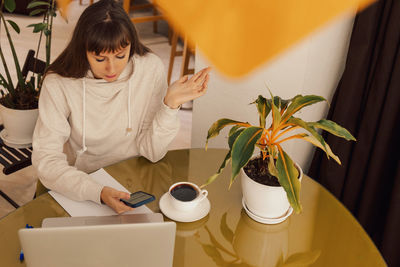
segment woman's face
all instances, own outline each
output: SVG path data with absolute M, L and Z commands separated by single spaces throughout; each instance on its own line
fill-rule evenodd
M 88 61 L 92 72 L 95 78 L 107 80 L 105 81 L 110 82 L 117 80 L 127 64 L 129 59 L 130 49 L 131 45 L 127 46 L 113 52 L 101 52 L 98 56 L 93 52 L 86 51 Z

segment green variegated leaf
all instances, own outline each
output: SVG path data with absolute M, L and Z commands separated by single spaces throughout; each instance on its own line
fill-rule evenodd
M 215 180 L 216 180 L 226 166 L 227 162 L 228 164 L 231 158 L 231 149 L 226 156 L 217 172 L 208 178 L 205 184 L 201 185 L 201 189 L 202 188 L 210 184 Z
M 323 101 L 326 101 L 326 99 L 320 96 L 314 95 L 308 95 L 304 96 L 300 95 L 296 95 L 298 96 L 294 97 L 291 103 L 288 107 L 286 111 L 284 113 L 282 117 L 282 121 L 285 122 L 294 114 L 304 107 Z
M 278 107 L 279 110 L 284 109 L 286 108 L 288 104 L 291 100 L 292 99 L 286 100 L 285 100 L 281 98 L 278 96 L 274 96 L 274 103 L 276 107 Z M 268 99 L 268 104 L 271 105 L 271 101 L 272 100 Z
M 275 98 L 274 98 L 271 93 L 271 99 L 274 99 L 273 103 L 271 100 L 271 102 L 272 118 L 272 130 L 274 130 L 280 125 L 281 121 L 281 115 L 279 111 L 279 107 L 276 106 L 274 102 L 275 102 Z M 278 101 L 279 106 L 280 105 L 280 101 Z
M 274 103 L 278 110 L 286 109 L 287 105 L 290 103 L 291 99 L 287 100 L 284 100 L 277 96 L 271 97 L 271 99 L 270 99 L 266 99 L 266 98 L 260 95 L 259 95 L 256 101 L 255 101 L 250 104 L 257 104 L 257 109 L 259 114 L 259 118 L 260 126 L 261 127 L 265 128 L 266 121 L 266 117 L 268 116 L 271 111 L 272 107 L 271 103 L 273 102 L 271 100 L 273 97 L 274 101 Z
M 206 148 L 207 150 L 208 141 L 209 139 L 214 137 L 218 135 L 223 128 L 229 125 L 239 124 L 243 124 L 242 126 L 248 125 L 248 123 L 244 123 L 242 122 L 224 118 L 217 121 L 212 124 L 208 131 L 206 143 Z
M 15 0 L 5 0 L 4 2 L 4 6 L 8 12 L 12 13 L 12 11 L 13 13 L 16 7 L 16 3 Z
M 232 173 L 230 187 L 238 174 L 241 168 L 246 165 L 253 153 L 256 143 L 260 138 L 263 132 L 263 128 L 251 126 L 251 127 L 244 129 L 236 139 L 233 145 L 232 152 Z
M 299 133 L 301 134 L 297 134 L 281 139 L 274 142 L 276 144 L 280 144 L 285 142 L 289 140 L 295 139 L 297 139 L 295 138 L 300 139 L 304 137 L 309 135 L 305 133 Z
M 267 146 L 266 149 L 268 153 L 268 155 L 270 155 L 273 157 L 271 158 L 276 158 L 277 154 L 276 156 L 276 147 L 274 146 Z
M 286 109 L 288 105 L 292 100 L 292 99 L 285 100 L 280 98 L 276 96 L 274 97 L 277 98 L 278 98 L 280 102 L 280 110 Z M 276 103 L 276 100 L 275 101 Z
M 7 21 L 18 34 L 20 33 L 20 29 L 18 25 L 13 21 L 9 20 L 8 20 Z
M 323 138 L 312 126 L 308 125 L 308 123 L 299 118 L 291 117 L 288 121 L 288 123 L 291 123 L 301 127 L 311 133 L 315 138 L 325 149 L 322 150 L 326 151 L 326 144 Z
M 27 7 L 27 9 L 29 9 L 39 6 L 46 6 L 50 7 L 51 6 L 49 2 L 39 1 L 33 1 L 29 3 Z
M 233 145 L 239 135 L 243 132 L 244 128 L 240 128 L 242 129 L 239 129 L 235 132 L 230 135 L 228 139 L 228 144 L 231 151 L 233 146 Z
M 260 95 L 259 95 L 256 101 L 251 104 L 257 104 L 257 108 L 259 115 L 259 119 L 260 127 L 265 128 L 266 118 L 270 112 L 271 110 L 271 106 L 267 101 L 267 99 Z
M 233 243 L 234 234 L 232 230 L 228 226 L 226 221 L 227 213 L 224 213 L 221 219 L 220 228 L 222 234 L 227 241 L 231 244 Z
M 268 160 L 268 170 L 270 174 L 276 177 L 277 177 L 278 173 L 278 172 L 276 168 L 275 163 L 272 157 L 271 156 Z
M 293 208 L 296 213 L 300 213 L 302 209 L 300 202 L 300 189 L 301 185 L 299 179 L 299 173 L 290 157 L 279 147 L 279 151 L 278 158 L 276 163 L 276 167 L 278 171 L 278 175 L 277 177 L 280 184 L 286 192 L 289 202 Z
M 274 96 L 273 99 L 274 99 L 274 104 L 279 110 L 281 106 L 281 98 L 277 96 Z M 271 99 L 273 98 L 267 100 L 269 101 L 269 104 L 271 104 Z
M 315 128 L 319 128 L 339 137 L 345 138 L 348 141 L 353 140 L 351 141 L 356 141 L 356 139 L 352 136 L 350 132 L 336 123 L 330 120 L 327 120 L 323 119 L 316 122 L 307 123 Z
M 243 126 L 241 126 L 235 125 L 237 126 L 233 126 L 230 130 L 228 136 L 230 136 L 235 133 L 238 129 L 242 127 Z
M 319 141 L 314 138 L 316 137 L 311 136 L 307 136 L 300 138 L 318 147 L 324 151 L 327 155 L 328 159 L 330 155 L 340 166 L 341 164 L 341 162 L 338 156 L 333 153 L 329 145 L 325 142 L 325 148 L 323 147 Z

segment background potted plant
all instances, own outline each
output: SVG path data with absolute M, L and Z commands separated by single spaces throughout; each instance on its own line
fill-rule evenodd
M 228 140 L 229 150 L 218 171 L 208 179 L 204 186 L 209 184 L 215 180 L 225 167 L 228 162 L 232 162 L 231 186 L 237 176 L 241 173 L 244 204 L 246 212 L 255 220 L 265 223 L 273 223 L 280 222 L 279 217 L 284 219 L 289 215 L 290 205 L 296 213 L 300 213 L 302 209 L 300 202 L 300 183 L 302 170 L 282 148 L 282 143 L 294 139 L 300 139 L 308 142 L 320 148 L 330 157 L 340 164 L 340 160 L 331 150 L 317 130 L 321 129 L 347 140 L 356 140 L 347 130 L 332 121 L 323 119 L 316 122 L 307 122 L 293 116 L 300 110 L 305 107 L 322 101 L 326 101 L 323 97 L 314 95 L 298 95 L 291 99 L 285 100 L 271 94 L 272 98 L 268 99 L 260 95 L 253 103 L 257 106 L 259 117 L 259 126 L 254 126 L 246 122 L 242 122 L 224 118 L 217 121 L 210 127 L 207 137 L 206 150 L 210 138 L 217 136 L 225 126 L 234 126 L 230 129 Z M 260 155 L 252 158 L 256 146 L 260 151 Z M 271 113 L 271 123 L 266 127 L 267 117 Z
M 2 26 L 5 31 L 11 52 L 17 78 L 12 76 L 0 43 L 0 57 L 4 69 L 4 73 L 0 73 L 0 90 L 1 94 L 0 103 L 0 109 L 3 120 L 4 128 L 0 135 L 7 145 L 19 147 L 30 144 L 34 127 L 38 116 L 38 101 L 44 73 L 50 63 L 51 41 L 53 19 L 56 15 L 55 10 L 55 0 L 52 0 L 48 2 L 35 0 L 28 5 L 26 9 L 33 9 L 30 15 L 35 15 L 43 13 L 43 18 L 42 22 L 29 25 L 28 27 L 33 27 L 33 32 L 40 33 L 38 44 L 36 50 L 36 59 L 39 52 L 42 36 L 45 35 L 46 51 L 46 58 L 44 71 L 37 73 L 31 73 L 29 77 L 23 74 L 21 68 L 10 32 L 9 25 L 19 34 L 20 30 L 19 26 L 13 21 L 5 18 L 3 12 L 3 6 L 8 12 L 13 12 L 16 6 L 15 0 L 1 0 L 0 13 L 0 31 Z

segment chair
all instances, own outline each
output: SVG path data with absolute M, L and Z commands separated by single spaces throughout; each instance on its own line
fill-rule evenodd
M 31 161 L 32 147 L 26 148 L 14 148 L 7 146 L 0 138 L 0 164 L 4 166 L 3 173 L 6 175 L 13 173 L 21 169 L 31 165 Z M 4 128 L 2 124 L 0 126 L 1 131 Z
M 194 74 L 194 69 L 189 67 L 189 62 L 192 55 L 195 56 L 195 49 L 188 44 L 187 37 L 183 38 L 183 48 L 181 51 L 177 51 L 177 45 L 179 37 L 176 31 L 173 31 L 171 42 L 171 48 L 169 64 L 167 78 L 168 86 L 171 82 L 172 74 L 175 57 L 182 56 L 182 61 L 180 73 L 180 77 L 190 74 Z M 192 110 L 193 104 L 193 100 L 184 103 L 181 107 L 181 109 L 186 110 Z
M 182 56 L 182 63 L 181 67 L 180 76 L 181 77 L 188 74 L 194 74 L 194 69 L 189 69 L 189 63 L 191 55 L 195 55 L 195 52 L 193 48 L 189 46 L 187 39 L 188 38 L 183 38 L 183 48 L 181 51 L 177 51 L 177 47 L 179 36 L 176 31 L 173 31 L 171 42 L 171 49 L 169 65 L 167 78 L 168 80 L 168 84 L 170 84 L 175 57 L 180 56 Z
M 31 158 L 32 148 L 25 148 L 21 149 L 8 147 L 0 138 L 0 164 L 4 166 L 3 173 L 6 175 L 10 174 L 16 171 L 31 165 Z M 7 194 L 0 190 L 0 195 L 12 205 L 16 208 L 20 207 L 15 201 L 10 198 Z M 3 130 L 3 125 L 0 125 L 0 129 Z
M 153 21 L 153 31 L 154 33 L 158 32 L 158 27 L 157 22 L 158 20 L 162 20 L 164 19 L 163 15 L 159 12 L 154 4 L 150 2 L 148 3 L 134 5 L 134 0 L 123 0 L 123 4 L 124 10 L 130 15 L 132 23 L 138 23 L 149 22 Z M 143 9 L 153 9 L 153 15 L 149 15 L 136 17 L 133 16 L 134 12 Z
M 3 173 L 6 175 L 13 173 L 32 164 L 31 161 L 32 147 L 19 149 L 10 147 L 5 144 L 0 137 L 0 164 L 4 166 Z M 25 80 L 26 79 L 30 71 L 36 73 L 42 73 L 45 71 L 46 63 L 34 57 L 35 53 L 33 50 L 29 50 L 23 67 L 21 71 L 23 76 Z M 0 189 L 0 195 L 7 200 L 10 204 L 16 208 L 20 206 L 3 192 Z M 0 124 L 0 130 L 3 130 L 4 126 Z
M 0 195 L 15 208 L 17 209 L 18 207 L 19 209 L 19 205 L 13 201 L 10 197 L 1 190 L 0 191 Z
M 21 71 L 22 73 L 22 75 L 25 79 L 28 75 L 29 71 L 33 72 L 34 73 L 44 73 L 46 66 L 45 62 L 41 60 L 35 58 L 35 51 L 33 50 L 29 50 L 25 61 L 23 67 Z

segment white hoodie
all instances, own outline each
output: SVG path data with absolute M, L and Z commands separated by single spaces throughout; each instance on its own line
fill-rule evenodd
M 85 78 L 78 79 L 62 77 L 56 74 L 49 74 L 44 80 L 39 100 L 39 116 L 33 136 L 33 147 L 32 162 L 43 185 L 74 200 L 91 200 L 100 204 L 100 194 L 103 186 L 96 182 L 87 174 L 100 168 L 134 156 L 143 156 L 153 162 L 160 160 L 166 154 L 168 146 L 179 130 L 179 120 L 177 116 L 178 109 L 170 109 L 163 102 L 167 86 L 163 64 L 159 58 L 150 52 L 143 56 L 134 55 L 116 82 L 108 82 L 102 79 L 95 79 L 90 71 Z

